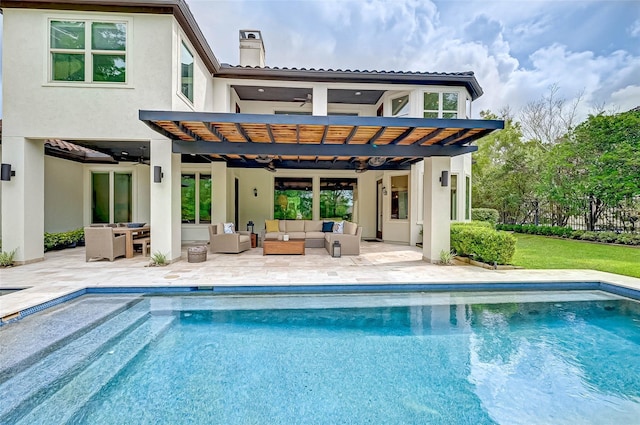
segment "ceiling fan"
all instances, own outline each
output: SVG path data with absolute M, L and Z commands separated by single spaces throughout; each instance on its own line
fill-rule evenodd
M 293 99 L 294 101 L 301 102 L 300 107 L 302 107 L 307 104 L 310 103 L 312 103 L 312 95 L 311 93 L 307 93 L 305 98 L 303 98 L 297 97 Z
M 150 165 L 150 160 L 145 159 L 145 151 L 146 147 L 144 146 L 140 146 L 139 150 L 141 150 L 140 154 L 137 158 L 136 163 L 133 165 Z M 133 162 L 135 157 L 131 159 Z

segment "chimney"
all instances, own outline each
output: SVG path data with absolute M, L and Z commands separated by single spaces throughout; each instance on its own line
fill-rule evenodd
M 265 50 L 260 30 L 240 30 L 240 66 L 265 67 Z

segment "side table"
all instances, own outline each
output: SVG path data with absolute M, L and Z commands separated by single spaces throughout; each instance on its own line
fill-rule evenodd
M 250 234 L 251 238 L 251 248 L 256 248 L 257 246 L 257 235 L 256 233 L 252 233 Z

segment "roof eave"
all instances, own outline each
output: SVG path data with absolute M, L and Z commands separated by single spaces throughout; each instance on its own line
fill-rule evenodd
M 357 71 L 343 70 L 328 70 L 287 68 L 253 67 L 234 66 L 224 63 L 213 77 L 246 79 L 251 78 L 270 80 L 286 79 L 290 80 L 320 82 L 374 83 L 429 85 L 439 84 L 465 86 L 474 100 L 480 97 L 484 93 L 473 72 L 469 72 L 453 74 L 439 73 L 430 74 L 411 72 Z

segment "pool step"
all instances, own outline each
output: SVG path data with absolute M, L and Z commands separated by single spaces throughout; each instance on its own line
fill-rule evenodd
M 34 361 L 28 366 L 0 384 L 0 394 L 12 395 L 9 397 L 4 397 L 0 406 L 0 423 L 11 423 L 19 413 L 26 411 L 36 406 L 59 388 L 63 386 L 77 373 L 88 366 L 94 359 L 98 357 L 105 346 L 115 341 L 134 330 L 149 317 L 149 307 L 147 302 L 139 302 L 109 318 L 98 325 L 91 325 L 87 331 L 54 350 L 47 352 L 39 359 Z
M 12 348 L 0 351 L 0 383 L 7 381 L 17 374 L 25 370 L 48 354 L 53 352 L 86 333 L 108 321 L 142 301 L 142 298 L 122 297 L 114 296 L 104 300 L 98 298 L 84 296 L 71 303 L 65 303 L 30 316 L 17 323 L 0 328 L 0 338 L 4 347 Z
M 16 424 L 53 423 L 66 423 L 99 391 L 125 367 L 134 359 L 136 355 L 165 331 L 176 318 L 172 315 L 152 315 L 114 345 L 111 346 L 85 368 L 74 376 L 71 380 L 46 399 L 39 401 L 38 405 L 19 420 Z M 59 408 L 64 405 L 64 409 Z

